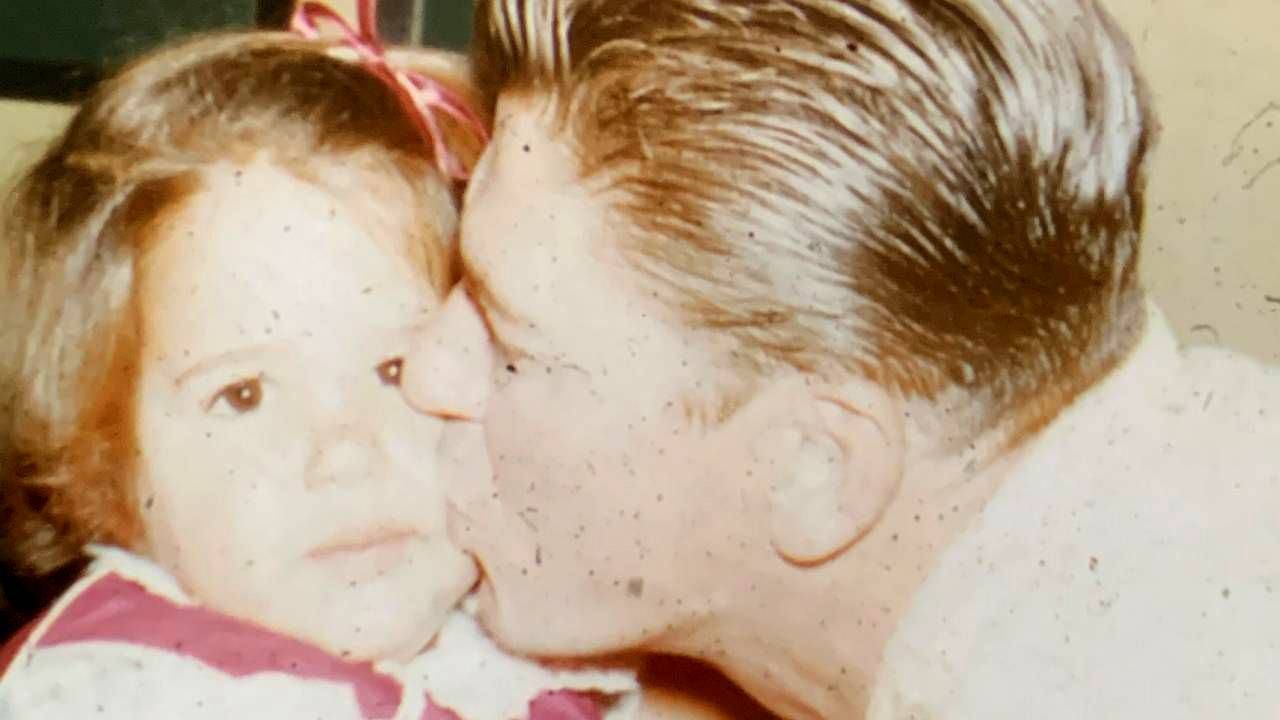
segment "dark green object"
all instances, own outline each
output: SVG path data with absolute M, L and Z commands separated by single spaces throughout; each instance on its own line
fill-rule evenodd
M 0 96 L 60 101 L 77 99 L 103 76 L 132 57 L 181 36 L 227 28 L 283 27 L 293 6 L 293 0 L 0 0 Z M 469 44 L 473 14 L 473 0 L 383 0 L 386 10 L 422 18 L 422 44 L 464 51 Z M 416 3 L 421 15 L 411 12 Z
M 424 0 L 423 25 L 422 39 L 424 45 L 449 48 L 457 50 L 464 50 L 468 47 L 472 31 L 473 5 L 472 0 Z
M 220 29 L 283 25 L 292 0 L 0 0 L 0 96 L 50 100 L 72 100 L 113 68 L 137 54 L 181 36 Z
M 175 37 L 219 28 L 255 26 L 259 3 L 254 0 L 6 0 L 0 6 L 0 57 L 11 60 L 89 63 L 101 67 L 109 67 Z

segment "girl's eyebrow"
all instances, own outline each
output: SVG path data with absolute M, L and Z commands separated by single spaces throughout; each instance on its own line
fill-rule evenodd
M 272 341 L 236 348 L 200 359 L 179 374 L 174 381 L 175 386 L 180 388 L 193 378 L 226 364 L 241 362 L 278 350 L 291 341 L 287 339 L 280 339 Z M 412 337 L 422 326 L 421 322 L 378 330 L 378 334 L 390 338 L 398 339 Z
M 219 353 L 200 359 L 178 375 L 174 381 L 175 386 L 179 388 L 193 378 L 208 372 L 222 365 L 238 362 L 263 354 L 276 348 L 281 342 L 271 342 L 242 347 Z

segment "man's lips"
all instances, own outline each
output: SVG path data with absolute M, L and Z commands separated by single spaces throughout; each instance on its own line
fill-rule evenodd
M 340 537 L 333 541 L 309 551 L 306 556 L 315 559 L 325 559 L 347 554 L 356 554 L 382 547 L 403 543 L 421 536 L 420 532 L 410 529 L 398 528 L 381 530 L 365 531 Z

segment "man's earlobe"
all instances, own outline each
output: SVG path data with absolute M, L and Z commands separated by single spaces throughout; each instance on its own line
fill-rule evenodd
M 898 403 L 879 386 L 858 379 L 845 385 L 809 389 L 786 428 L 774 427 L 773 436 L 759 446 L 760 453 L 767 455 L 770 486 L 770 535 L 775 551 L 792 563 L 819 564 L 841 553 L 874 527 L 895 497 L 901 481 L 905 445 L 902 412 Z

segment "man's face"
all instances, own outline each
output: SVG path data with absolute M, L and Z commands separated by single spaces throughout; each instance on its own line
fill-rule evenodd
M 477 556 L 485 570 L 480 603 L 486 624 L 516 651 L 562 655 L 605 651 L 646 643 L 662 644 L 664 632 L 680 632 L 750 589 L 732 584 L 752 575 L 750 564 L 772 557 L 764 527 L 767 492 L 747 473 L 756 429 L 747 411 L 722 424 L 716 420 L 723 383 L 733 372 L 717 366 L 712 344 L 681 323 L 640 282 L 621 257 L 617 221 L 606 216 L 604 202 L 581 184 L 569 146 L 554 135 L 541 103 L 505 100 L 500 104 L 495 137 L 472 183 L 463 220 L 461 244 L 466 278 L 406 363 L 404 388 L 412 404 L 425 411 L 465 418 L 447 431 L 445 443 L 458 466 L 444 471 L 455 510 L 454 539 Z

